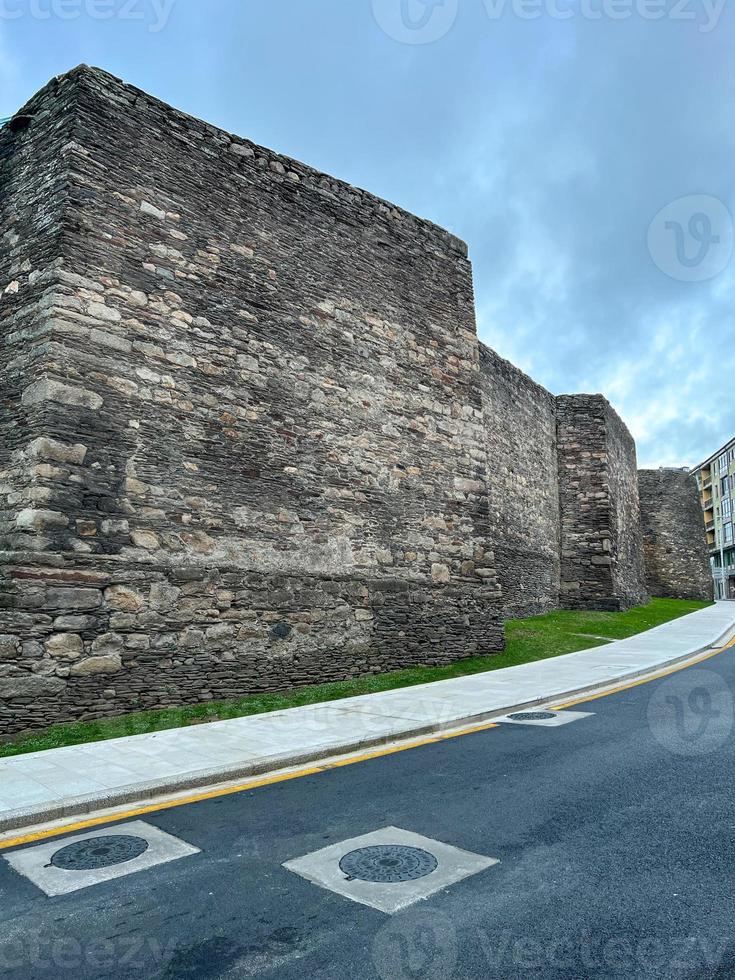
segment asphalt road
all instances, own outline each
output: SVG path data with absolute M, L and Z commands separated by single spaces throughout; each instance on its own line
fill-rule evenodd
M 700 666 L 576 707 L 594 715 L 556 729 L 509 725 L 235 795 L 145 815 L 142 820 L 200 849 L 199 853 L 62 896 L 48 897 L 0 858 L 0 976 L 13 980 L 108 977 L 195 978 L 411 978 L 671 978 L 735 978 L 735 825 L 733 723 L 735 653 L 728 651 Z M 282 867 L 283 861 L 390 825 L 497 859 L 501 862 L 391 916 L 317 886 Z

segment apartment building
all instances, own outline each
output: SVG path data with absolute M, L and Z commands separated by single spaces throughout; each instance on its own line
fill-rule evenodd
M 715 597 L 735 599 L 735 546 L 733 524 L 735 516 L 733 504 L 735 497 L 735 437 L 723 447 L 693 470 L 698 484 L 715 587 Z

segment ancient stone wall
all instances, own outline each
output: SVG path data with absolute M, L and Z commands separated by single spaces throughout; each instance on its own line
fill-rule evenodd
M 354 188 L 184 115 L 97 70 L 81 68 L 52 83 L 26 109 L 33 117 L 24 129 L 0 131 L 5 236 L 2 249 L 2 369 L 11 381 L 4 390 L 4 585 L 0 618 L 0 732 L 55 721 L 341 678 L 417 663 L 441 663 L 502 648 L 498 585 L 488 538 L 487 465 L 471 275 L 465 246 L 451 235 Z
M 619 609 L 645 599 L 635 447 L 624 425 L 602 396 L 553 396 L 476 340 L 471 269 L 464 244 L 450 234 L 354 187 L 182 114 L 99 70 L 82 67 L 48 84 L 0 136 L 0 734 L 66 720 L 293 687 L 418 664 L 438 664 L 503 649 L 502 617 L 534 614 L 558 607 Z
M 481 344 L 480 356 L 485 429 L 489 461 L 487 478 L 491 539 L 494 545 L 495 563 L 501 582 L 505 618 L 534 615 L 558 608 L 560 580 L 560 531 L 555 397 L 517 368 Z
M 646 586 L 637 474 L 637 457 L 635 443 L 629 431 L 613 408 L 604 398 L 605 422 L 608 454 L 607 463 L 612 522 L 611 548 L 613 589 L 615 597 L 619 599 L 621 608 L 625 608 L 645 602 L 650 598 Z
M 713 599 L 713 582 L 698 490 L 695 477 L 685 471 L 669 469 L 639 470 L 638 477 L 647 587 L 652 596 L 708 601 Z
M 561 524 L 561 603 L 564 607 L 609 610 L 623 609 L 646 600 L 637 480 L 635 445 L 628 431 L 604 397 L 598 395 L 567 395 L 556 398 Z

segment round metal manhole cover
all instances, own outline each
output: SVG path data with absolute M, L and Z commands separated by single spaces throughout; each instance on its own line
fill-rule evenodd
M 523 721 L 542 720 L 548 720 L 556 718 L 557 716 L 555 712 L 543 711 L 538 711 L 534 712 L 521 712 L 512 714 L 507 717 L 513 720 Z
M 110 835 L 97 837 L 75 842 L 55 852 L 51 859 L 51 864 L 59 869 L 73 871 L 88 871 L 107 867 L 130 861 L 142 855 L 148 848 L 148 841 L 139 837 L 123 835 Z
M 435 857 L 424 849 L 399 845 L 374 845 L 351 851 L 342 858 L 339 865 L 343 873 L 350 879 L 357 879 L 370 882 L 406 882 L 426 876 L 436 870 L 438 863 Z

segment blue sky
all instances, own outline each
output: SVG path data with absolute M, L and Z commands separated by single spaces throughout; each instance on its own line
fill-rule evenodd
M 721 0 L 214 0 L 0 0 L 0 116 L 9 115 L 48 79 L 81 62 L 98 65 L 195 115 L 337 175 L 449 228 L 468 242 L 474 266 L 480 337 L 555 392 L 603 391 L 637 436 L 640 465 L 684 465 L 697 462 L 735 433 L 735 259 L 731 258 L 735 207 L 734 4 L 728 12 Z

